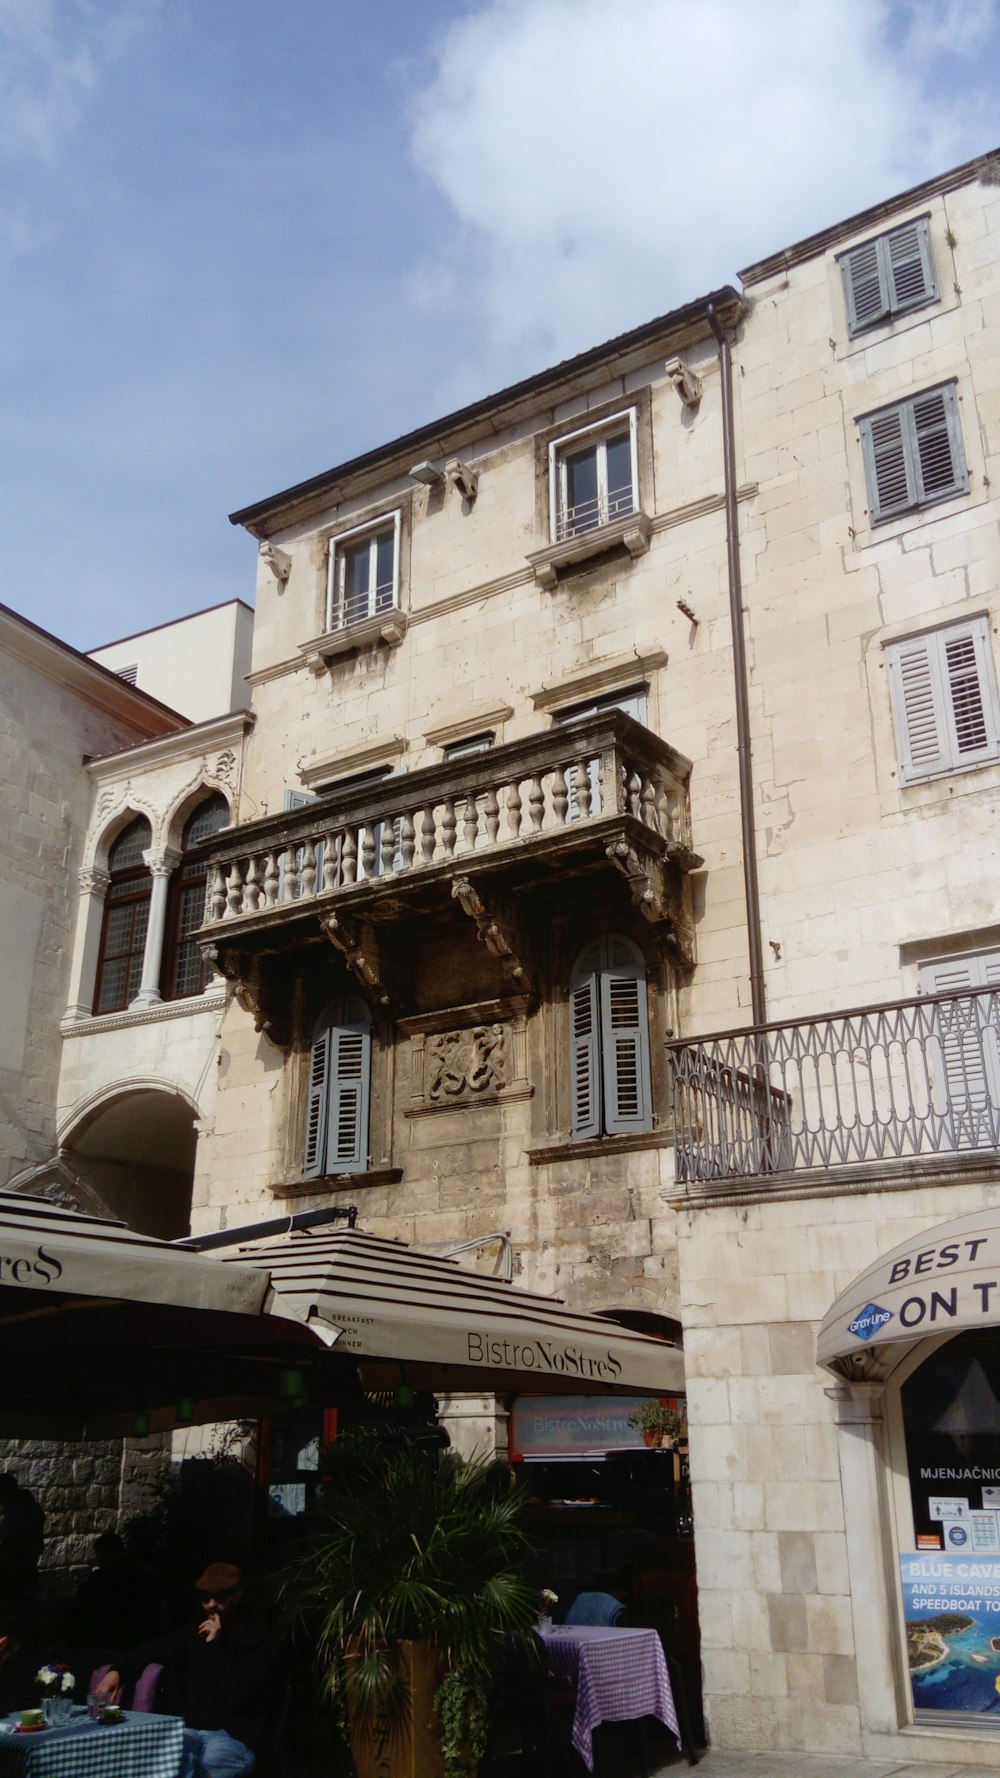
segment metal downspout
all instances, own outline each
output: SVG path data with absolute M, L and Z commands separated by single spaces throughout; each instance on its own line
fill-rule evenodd
M 752 1024 L 764 1024 L 766 1017 L 765 991 L 757 866 L 746 656 L 744 631 L 736 481 L 731 352 L 730 337 L 720 323 L 714 301 L 707 306 L 707 318 L 719 347 L 721 378 L 725 498 L 729 592 L 734 668 L 743 863 L 750 972 Z

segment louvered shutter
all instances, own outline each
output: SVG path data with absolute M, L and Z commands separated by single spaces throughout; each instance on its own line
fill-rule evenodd
M 948 1146 L 958 1149 L 994 1146 L 997 1133 L 997 1111 L 1000 1104 L 1000 1059 L 995 1004 L 986 996 L 939 1002 L 933 1010 L 932 1054 L 939 1110 L 944 1110 L 944 1133 Z M 961 995 L 967 989 L 1000 985 L 1000 953 L 984 953 L 925 965 L 921 972 L 922 984 L 930 993 Z
M 880 243 L 875 240 L 861 244 L 843 257 L 842 264 L 849 323 L 849 330 L 852 335 L 871 325 L 888 312 L 889 298 Z
M 303 1171 L 305 1177 L 319 1177 L 325 1170 L 325 1143 L 328 1093 L 328 1080 L 331 1031 L 325 1028 L 314 1040 L 311 1051 L 306 1116 L 306 1129 Z
M 996 732 L 991 733 L 990 713 L 984 693 L 986 682 L 981 656 L 985 635 L 968 630 L 942 637 L 945 672 L 953 731 L 956 759 L 965 762 L 973 758 L 993 756 L 996 752 Z
M 651 1100 L 645 972 L 640 954 L 629 941 L 612 936 L 606 940 L 606 957 L 600 980 L 600 1009 L 605 1110 L 604 1122 L 607 1133 L 646 1130 L 651 1127 Z
M 596 965 L 595 947 L 589 946 L 577 965 L 570 993 L 570 1017 L 572 1124 L 573 1136 L 581 1138 L 600 1134 L 602 1125 L 598 976 Z M 592 966 L 587 969 L 586 958 L 593 958 Z
M 934 299 L 938 295 L 930 251 L 927 219 L 921 218 L 891 232 L 882 243 L 890 309 L 894 312 L 902 312 Z
M 928 502 L 966 489 L 967 479 L 953 387 L 947 386 L 915 398 L 905 405 L 908 410 L 913 442 L 912 463 L 915 474 L 914 498 Z
M 914 638 L 893 648 L 888 655 L 888 667 L 902 782 L 910 782 L 950 767 L 951 763 L 937 655 L 932 636 Z
M 872 520 L 876 521 L 906 511 L 911 504 L 911 480 L 908 474 L 908 452 L 903 423 L 903 408 L 899 406 L 862 419 L 860 425 Z
M 327 1124 L 327 1173 L 332 1174 L 363 1171 L 367 1166 L 370 1059 L 370 1031 L 359 1024 L 343 1026 L 331 1032 L 331 1046 Z

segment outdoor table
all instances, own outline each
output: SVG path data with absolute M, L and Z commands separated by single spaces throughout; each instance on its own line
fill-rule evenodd
M 10 1718 L 0 1734 L 0 1778 L 90 1778 L 177 1778 L 182 1756 L 184 1721 L 180 1717 L 130 1711 L 123 1712 L 121 1723 L 105 1725 L 91 1721 L 84 1706 L 66 1727 L 46 1727 L 34 1733 L 10 1732 L 17 1717 Z
M 659 1636 L 654 1629 L 566 1625 L 540 1631 L 550 1669 L 560 1679 L 576 1688 L 576 1702 L 571 1741 L 589 1771 L 594 1769 L 592 1738 L 594 1728 L 603 1721 L 633 1721 L 648 1715 L 655 1716 L 681 1741 L 668 1670 Z

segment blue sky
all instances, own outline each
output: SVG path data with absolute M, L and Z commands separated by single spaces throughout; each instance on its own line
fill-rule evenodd
M 236 509 L 733 278 L 740 265 L 1000 142 L 1000 0 L 641 0 L 264 0 L 0 0 L 0 600 L 84 649 L 233 596 L 252 598 L 255 545 L 226 518 Z

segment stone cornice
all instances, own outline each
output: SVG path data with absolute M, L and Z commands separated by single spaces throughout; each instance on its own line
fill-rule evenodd
M 165 1021 L 223 1011 L 226 1004 L 226 993 L 223 985 L 202 995 L 169 1002 L 161 1002 L 136 1011 L 128 1010 L 112 1014 L 63 1019 L 59 1025 L 63 1038 L 80 1038 L 131 1027 L 160 1023 Z
M 174 734 L 184 731 L 190 726 L 187 719 L 121 679 L 114 673 L 5 607 L 0 606 L 0 642 L 5 653 L 63 687 L 67 687 L 93 706 L 132 726 L 140 736 Z
M 252 711 L 240 710 L 182 730 L 88 762 L 85 769 L 97 783 L 103 778 L 118 778 L 126 771 L 131 774 L 140 768 L 198 756 L 226 745 L 242 741 L 253 727 L 256 719 Z
M 535 709 L 547 711 L 607 690 L 624 689 L 638 680 L 645 681 L 651 672 L 667 665 L 668 655 L 662 648 L 640 649 L 617 656 L 595 661 L 529 694 Z
M 695 1184 L 687 1189 L 677 1183 L 660 1188 L 660 1194 L 675 1210 L 704 1210 L 713 1208 L 917 1190 L 961 1184 L 994 1184 L 996 1180 L 996 1154 L 993 1150 L 974 1153 L 939 1155 L 903 1162 L 874 1162 L 870 1165 L 804 1171 L 798 1176 L 785 1173 L 753 1181 L 720 1182 L 708 1188 Z
M 298 777 L 304 786 L 311 788 L 385 765 L 395 766 L 407 751 L 408 743 L 403 736 L 395 735 L 381 739 L 364 742 L 307 763 L 299 762 Z

